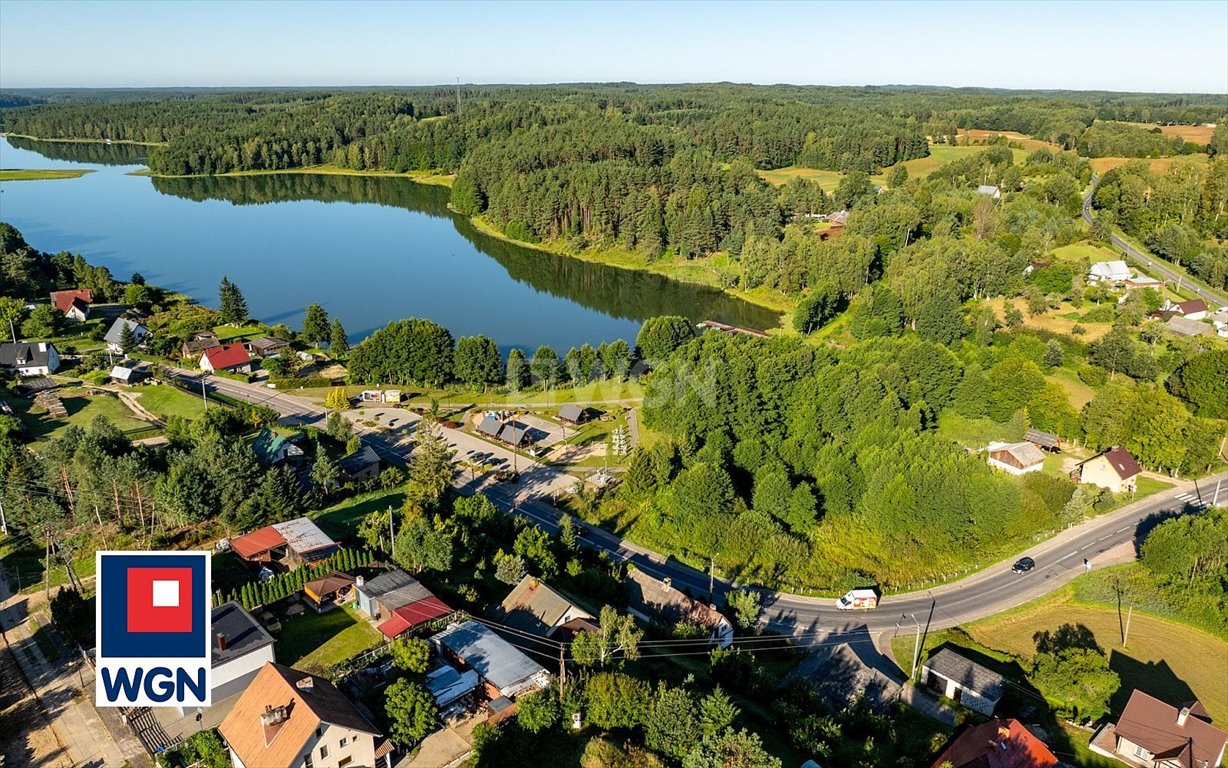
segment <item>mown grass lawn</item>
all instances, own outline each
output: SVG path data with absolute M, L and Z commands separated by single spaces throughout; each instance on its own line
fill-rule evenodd
M 310 609 L 295 617 L 280 617 L 282 627 L 274 647 L 277 662 L 305 669 L 310 666 L 328 667 L 346 660 L 378 645 L 383 636 L 366 620 L 349 605 L 320 614 Z
M 189 419 L 196 419 L 203 416 L 206 407 L 201 399 L 175 387 L 167 385 L 152 385 L 139 389 L 139 401 L 141 406 L 163 419 L 173 416 L 180 416 Z
M 112 393 L 91 393 L 79 388 L 63 388 L 57 391 L 68 413 L 66 418 L 53 418 L 45 413 L 31 413 L 30 401 L 16 400 L 14 408 L 24 419 L 36 437 L 53 438 L 73 424 L 86 429 L 99 414 L 105 417 L 131 440 L 157 435 L 157 430 L 148 423 L 136 418 L 128 408 Z
M 264 335 L 266 331 L 265 327 L 259 324 L 250 324 L 237 327 L 229 325 L 216 326 L 213 330 L 218 335 L 219 341 L 224 343 L 235 340 L 253 338 Z

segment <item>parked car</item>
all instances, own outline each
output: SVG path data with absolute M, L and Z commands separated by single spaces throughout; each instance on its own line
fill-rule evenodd
M 1035 561 L 1030 557 L 1023 557 L 1016 562 L 1012 567 L 1012 571 L 1017 574 L 1027 572 L 1031 570 L 1035 567 Z
M 282 628 L 279 620 L 269 611 L 266 611 L 261 614 L 261 620 L 265 627 L 271 632 L 279 632 Z

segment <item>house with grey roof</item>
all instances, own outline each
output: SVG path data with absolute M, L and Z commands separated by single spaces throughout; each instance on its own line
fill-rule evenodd
M 429 639 L 437 650 L 461 669 L 471 669 L 477 672 L 486 685 L 487 696 L 492 699 L 503 697 L 510 699 L 524 693 L 542 689 L 549 684 L 550 676 L 543 666 L 535 661 L 487 627 L 475 621 L 471 620 L 452 626 Z
M 562 406 L 559 411 L 558 416 L 559 420 L 568 423 L 575 425 L 579 425 L 585 423 L 588 419 L 588 412 L 586 408 L 576 404 L 569 403 Z
M 810 683 L 833 711 L 841 711 L 850 708 L 858 698 L 862 698 L 870 709 L 877 712 L 883 712 L 902 695 L 901 685 L 882 672 L 865 664 L 847 642 L 832 646 L 823 646 L 810 653 L 780 685 L 785 686 L 789 679 L 803 679 Z
M 1012 474 L 1019 475 L 1043 470 L 1044 454 L 1033 442 L 1025 441 L 1011 444 L 995 442 L 988 445 L 988 464 L 992 467 Z
M 978 195 L 986 196 L 998 201 L 1002 196 L 1001 189 L 995 185 L 978 185 L 977 190 Z
M 370 445 L 363 445 L 360 449 L 342 458 L 338 463 L 338 467 L 342 475 L 347 481 L 356 482 L 373 478 L 379 475 L 382 468 L 382 463 L 378 455 Z
M 707 631 L 711 642 L 721 648 L 727 648 L 732 645 L 734 634 L 733 624 L 715 607 L 693 598 L 674 587 L 670 579 L 659 580 L 639 569 L 633 567 L 628 569 L 625 585 L 625 593 L 629 612 L 645 621 L 654 622 L 671 627 L 681 623 Z
M 926 661 L 921 670 L 920 684 L 939 696 L 943 696 L 983 715 L 992 716 L 1005 691 L 1005 677 L 959 654 L 950 648 L 944 647 Z
M 550 637 L 564 625 L 575 620 L 594 621 L 594 617 L 534 576 L 525 576 L 492 613 L 493 620 L 518 632 Z
M 121 354 L 127 351 L 122 348 L 121 341 L 125 328 L 130 328 L 138 346 L 144 344 L 150 332 L 144 325 L 135 321 L 121 317 L 116 319 L 104 337 L 108 350 L 116 354 Z
M 402 570 L 395 569 L 386 572 L 368 581 L 360 577 L 356 580 L 357 606 L 363 612 L 375 619 L 385 618 L 396 608 L 430 597 L 432 593 L 417 580 Z
M 1089 282 L 1093 284 L 1101 283 L 1114 284 L 1119 284 L 1131 279 L 1132 273 L 1124 259 L 1092 263 L 1089 272 Z
M 45 376 L 59 369 L 60 357 L 54 345 L 49 342 L 17 342 L 15 343 L 0 343 L 0 368 L 11 370 L 22 376 Z

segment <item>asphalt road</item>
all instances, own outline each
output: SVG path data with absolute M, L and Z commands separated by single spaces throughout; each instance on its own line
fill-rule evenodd
M 868 638 L 899 628 L 911 631 L 918 624 L 928 629 L 949 627 L 991 616 L 1030 601 L 1061 587 L 1086 570 L 1085 559 L 1094 567 L 1134 559 L 1136 547 L 1155 524 L 1166 517 L 1200 512 L 1213 503 L 1228 504 L 1228 472 L 1179 486 L 1068 529 L 1020 553 L 958 581 L 923 592 L 884 596 L 876 610 L 846 611 L 835 609 L 834 600 L 762 590 L 763 624 L 767 628 L 789 634 Z M 468 472 L 458 472 L 457 486 L 462 493 L 485 492 L 502 510 L 521 515 L 547 530 L 555 531 L 560 512 L 549 502 L 549 490 L 574 484 L 576 479 L 552 468 L 522 459 L 521 484 L 491 483 L 489 476 L 467 481 Z M 701 598 L 709 594 L 710 583 L 719 603 L 725 593 L 737 586 L 625 540 L 603 529 L 593 528 L 581 538 L 586 546 L 605 552 L 656 577 L 669 578 L 674 586 Z M 294 423 L 317 423 L 324 419 L 326 410 L 292 395 L 208 376 L 207 386 L 237 398 L 271 407 Z M 409 451 L 407 441 L 397 442 L 381 433 L 364 431 L 361 437 L 388 460 L 403 464 Z M 1010 566 L 1024 554 L 1036 560 L 1036 567 L 1028 573 L 1014 574 Z M 457 430 L 448 430 L 450 440 L 455 434 L 479 444 L 486 450 L 501 450 Z
M 1111 243 L 1125 253 L 1127 257 L 1140 265 L 1146 266 L 1148 270 L 1156 272 L 1167 281 L 1174 285 L 1180 282 L 1183 288 L 1192 292 L 1209 303 L 1215 302 L 1221 306 L 1228 306 L 1228 296 L 1194 282 L 1189 275 L 1180 273 L 1163 261 L 1151 255 L 1144 254 L 1115 234 L 1110 236 Z M 1082 217 L 1090 225 L 1093 221 L 1091 200 L 1099 179 L 1093 175 L 1091 187 L 1083 201 Z

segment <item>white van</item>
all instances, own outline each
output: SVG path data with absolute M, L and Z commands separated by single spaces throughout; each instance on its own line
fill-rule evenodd
M 853 589 L 837 600 L 835 604 L 836 608 L 842 610 L 867 610 L 876 608 L 879 598 L 876 592 L 872 589 Z

